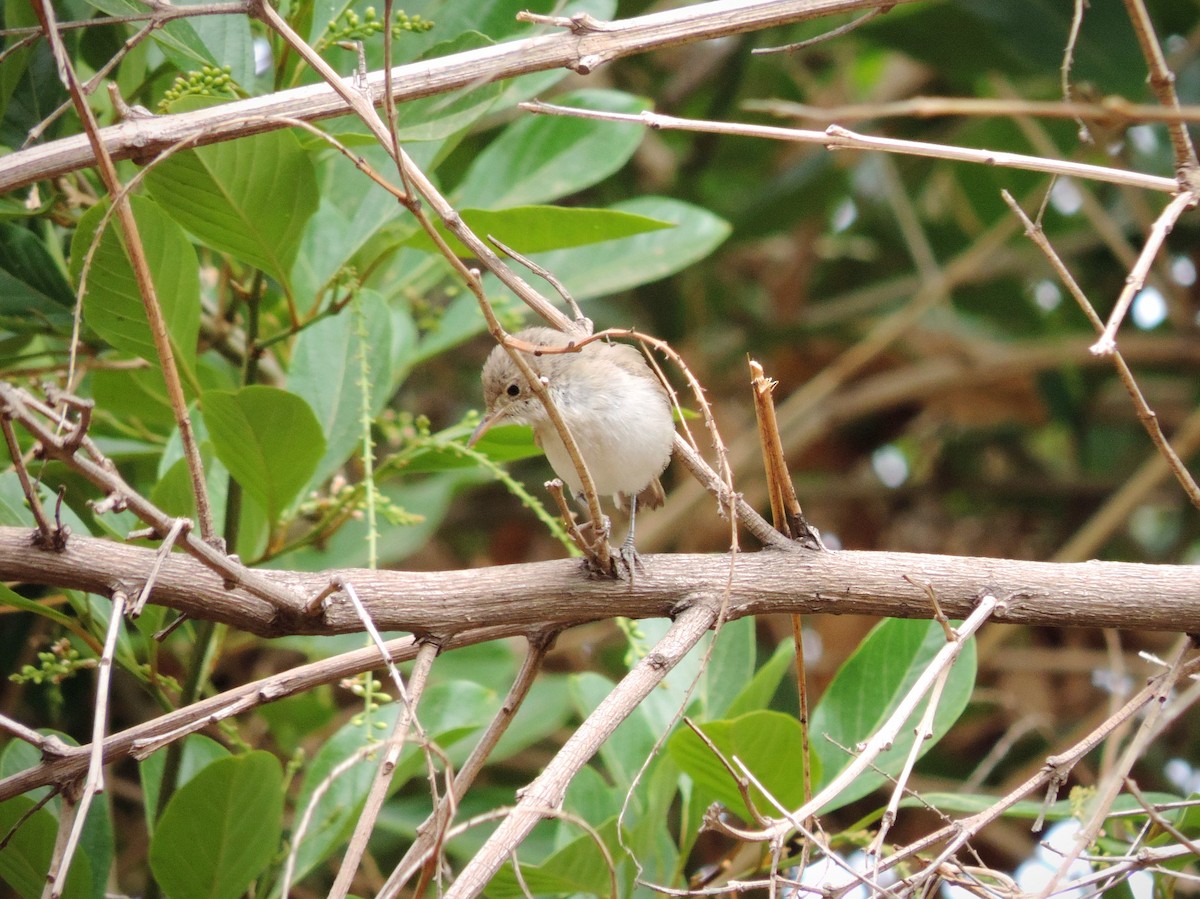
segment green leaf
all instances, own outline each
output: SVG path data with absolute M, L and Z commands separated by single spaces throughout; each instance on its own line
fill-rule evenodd
M 524 884 L 518 883 L 509 861 L 488 885 L 487 894 L 503 899 L 531 894 L 551 895 L 578 894 L 598 896 L 612 896 L 612 878 L 609 866 L 595 839 L 589 833 L 575 838 L 538 865 L 521 864 L 521 873 Z M 617 836 L 617 818 L 612 817 L 596 828 L 602 842 L 608 846 L 610 855 L 615 860 L 620 858 L 620 846 Z
M 749 616 L 735 621 L 725 623 L 714 637 L 716 641 L 708 664 L 704 667 L 700 684 L 704 701 L 702 715 L 705 720 L 735 716 L 726 712 L 753 676 L 756 656 L 755 622 Z M 767 706 L 765 701 L 757 709 Z
M 674 227 L 671 222 L 614 210 L 549 206 L 520 206 L 497 211 L 482 209 L 462 209 L 461 216 L 467 226 L 483 239 L 490 235 L 524 255 L 550 250 L 598 243 Z M 429 252 L 437 251 L 432 240 L 424 230 L 415 233 L 403 244 Z M 472 255 L 470 251 L 447 231 L 444 225 L 439 223 L 438 230 L 457 255 Z
M 198 69 L 204 65 L 216 65 L 219 61 L 211 55 L 188 19 L 176 19 L 152 31 L 151 36 L 171 64 L 181 72 Z M 112 16 L 144 15 L 145 7 L 131 0 L 87 0 L 91 5 Z
M 736 717 L 743 713 L 767 707 L 777 691 L 780 683 L 791 665 L 795 656 L 795 645 L 790 642 L 782 642 L 775 650 L 771 657 L 753 676 L 744 686 L 730 705 L 727 712 L 727 717 Z
M 266 868 L 278 850 L 282 831 L 283 791 L 282 771 L 278 760 L 268 752 L 256 751 L 244 755 L 221 759 L 210 764 L 177 791 L 169 801 L 150 844 L 149 863 L 159 885 L 173 899 L 237 899 Z
M 0 222 L 0 325 L 14 331 L 30 330 L 43 333 L 49 330 L 69 333 L 75 300 L 74 293 L 59 267 L 40 239 L 30 229 L 8 222 Z
M 34 801 L 26 796 L 18 796 L 0 804 L 0 830 L 12 836 L 5 848 L 0 851 L 0 878 L 24 899 L 37 899 L 43 894 L 58 827 L 56 817 L 44 808 L 36 810 L 14 830 L 15 825 L 34 807 Z M 91 887 L 93 879 L 90 859 L 82 846 L 77 851 L 67 878 L 64 896 L 68 899 L 79 899 L 96 895 Z
M 627 789 L 643 764 L 653 750 L 657 737 L 647 718 L 647 713 L 640 709 L 619 725 L 611 736 L 600 746 L 599 755 L 611 780 L 621 789 Z M 589 715 L 612 690 L 614 685 L 610 680 L 596 673 L 586 672 L 569 677 L 568 682 L 577 711 L 582 716 Z
M 235 391 L 206 391 L 201 398 L 204 419 L 217 456 L 246 492 L 260 502 L 273 523 L 308 482 L 325 450 L 325 442 L 320 425 L 311 407 L 299 396 L 277 388 L 255 385 Z
M 68 876 L 66 895 L 103 897 L 115 851 L 115 843 L 111 813 L 106 794 L 98 794 L 90 806 L 87 823 L 82 832 L 76 859 Z M 0 776 L 6 777 L 34 767 L 43 760 L 39 751 L 29 744 L 19 740 L 12 740 L 4 748 L 0 763 Z M 39 840 L 35 840 L 25 848 L 34 853 L 18 852 L 6 859 L 8 849 L 0 850 L 0 879 L 15 885 L 15 881 L 9 879 L 7 864 L 12 862 L 18 867 L 25 867 L 21 859 L 40 868 L 42 886 L 50 859 L 39 865 L 36 861 Z M 52 798 L 36 816 L 46 815 L 46 819 L 56 823 L 61 805 L 59 798 Z M 34 802 L 44 799 L 50 788 L 43 787 L 27 791 L 19 799 Z M 78 746 L 77 742 L 67 734 L 43 728 L 38 731 L 44 736 L 56 736 L 68 746 Z M 4 806 L 0 805 L 0 827 L 9 832 Z M 85 884 L 90 870 L 91 888 Z M 30 895 L 41 896 L 40 887 Z
M 286 286 L 306 223 L 317 207 L 318 196 L 314 165 L 294 135 L 288 131 L 274 131 L 174 154 L 151 168 L 145 179 L 151 193 L 177 222 L 208 246 L 266 272 Z
M 20 610 L 41 616 L 63 627 L 69 627 L 76 624 L 71 618 L 52 607 L 21 596 L 5 585 L 0 584 L 0 607 L 7 607 Z
M 823 775 L 822 786 L 831 780 L 853 760 L 846 750 L 869 738 L 895 709 L 947 640 L 939 623 L 932 621 L 889 619 L 876 626 L 851 657 L 843 664 L 812 715 L 811 723 L 811 744 L 822 762 Z M 822 810 L 827 813 L 867 794 L 885 782 L 887 775 L 898 774 L 915 739 L 914 729 L 926 704 L 924 700 L 907 722 L 902 725 L 891 748 L 877 757 L 872 768 L 859 775 L 840 795 Z M 934 738 L 923 742 L 921 755 L 930 750 L 964 711 L 974 685 L 976 658 L 974 641 L 968 642 L 950 672 L 934 718 Z
M 675 224 L 674 228 L 647 232 L 582 248 L 555 250 L 536 254 L 531 258 L 562 281 L 577 300 L 586 300 L 614 293 L 664 278 L 707 256 L 730 234 L 728 222 L 699 207 L 664 197 L 643 197 L 614 205 L 613 209 Z M 442 316 L 437 329 L 428 333 L 418 347 L 414 362 L 437 355 L 483 331 L 485 327 L 475 297 L 465 292 L 451 302 Z M 501 301 L 511 295 L 491 274 L 484 276 L 484 287 L 492 301 Z
M 201 734 L 191 734 L 184 739 L 178 777 L 178 786 L 184 786 L 216 760 L 232 757 L 230 751 L 214 740 Z M 149 836 L 154 835 L 165 759 L 168 750 L 164 747 L 145 758 L 138 767 L 143 793 L 143 803 Z
M 367 395 L 367 416 L 372 419 L 378 415 L 393 393 L 393 346 L 391 313 L 383 299 L 375 291 L 361 290 L 356 301 L 339 313 L 305 329 L 297 338 L 291 360 L 288 387 L 313 409 L 325 437 L 325 450 L 310 480 L 315 484 L 324 481 L 362 442 L 362 409 L 364 388 Z M 365 350 L 369 381 L 365 388 L 360 379 L 360 352 Z M 361 325 L 363 337 L 358 336 Z
M 578 300 L 604 296 L 664 278 L 689 266 L 711 253 L 730 234 L 730 226 L 724 220 L 697 206 L 664 197 L 647 196 L 616 204 L 610 208 L 674 224 L 675 228 L 649 232 L 581 249 L 556 250 L 535 255 L 534 260 L 562 280 Z
M 200 311 L 199 267 L 195 251 L 180 227 L 152 200 L 136 196 L 129 198 L 176 361 L 187 371 L 194 370 Z M 158 365 L 158 359 L 137 283 L 115 215 L 105 229 L 88 272 L 82 310 L 87 323 L 110 345 Z M 108 204 L 95 205 L 82 218 L 72 240 L 70 267 L 72 278 L 78 283 L 94 236 Z
M 527 116 L 510 125 L 476 158 L 453 194 L 458 207 L 501 208 L 542 203 L 581 191 L 620 169 L 640 144 L 646 128 L 640 124 L 620 123 L 556 116 Z M 603 111 L 637 114 L 649 108 L 648 101 L 616 90 L 583 90 L 554 98 L 557 104 Z
M 732 765 L 739 758 L 773 797 L 788 809 L 797 807 L 804 802 L 803 780 L 798 768 L 803 758 L 801 726 L 793 716 L 761 709 L 734 719 L 706 722 L 698 726 Z M 681 728 L 671 737 L 668 746 L 672 758 L 706 795 L 712 796 L 739 814 L 750 815 L 733 777 L 709 747 L 691 729 Z M 750 793 L 759 811 L 768 815 L 777 814 L 775 808 L 758 788 L 750 787 Z M 820 780 L 820 762 L 813 754 L 811 776 L 814 784 Z

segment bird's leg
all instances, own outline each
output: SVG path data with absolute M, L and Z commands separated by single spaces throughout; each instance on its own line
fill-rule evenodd
M 607 541 L 611 533 L 611 520 L 605 514 L 602 518 L 600 534 L 598 533 L 594 521 L 589 518 L 577 526 L 582 538 L 588 546 L 594 548 L 602 541 Z M 592 562 L 590 557 L 585 557 L 584 564 L 590 574 L 610 577 L 614 575 L 613 571 L 598 570 L 598 566 Z M 588 507 L 586 496 L 582 493 L 576 494 L 576 500 L 585 511 Z
M 628 533 L 619 550 L 618 555 L 631 577 L 635 568 L 640 571 L 645 570 L 635 547 L 635 526 L 637 506 L 637 495 L 633 493 L 630 497 L 630 517 Z

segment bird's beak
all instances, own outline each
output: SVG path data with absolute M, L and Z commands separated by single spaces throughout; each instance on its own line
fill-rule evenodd
M 485 414 L 471 435 L 467 442 L 467 447 L 473 447 L 477 442 L 492 426 L 496 424 L 504 418 L 503 410 L 496 409 Z

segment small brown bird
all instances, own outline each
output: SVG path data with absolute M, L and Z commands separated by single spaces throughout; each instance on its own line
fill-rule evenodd
M 599 495 L 612 495 L 617 505 L 630 510 L 630 528 L 620 553 L 626 564 L 636 563 L 634 524 L 638 507 L 658 508 L 665 500 L 659 476 L 667 466 L 672 450 L 675 431 L 670 397 L 640 352 L 632 346 L 596 340 L 577 352 L 536 356 L 526 353 L 530 367 L 544 384 L 577 445 Z M 469 441 L 474 444 L 491 426 L 501 423 L 532 425 L 536 442 L 541 446 L 556 474 L 578 498 L 582 495 L 582 481 L 541 401 L 535 396 L 503 346 L 494 347 L 481 372 L 487 412 Z M 566 334 L 546 327 L 532 327 L 513 335 L 518 339 L 539 346 L 564 347 L 573 339 Z

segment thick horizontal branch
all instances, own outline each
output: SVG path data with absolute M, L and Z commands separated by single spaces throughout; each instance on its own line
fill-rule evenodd
M 588 18 L 563 20 L 570 27 L 554 33 L 396 67 L 392 70 L 394 98 L 400 103 L 530 73 L 566 67 L 585 74 L 605 63 L 629 55 L 884 5 L 883 0 L 720 0 L 613 22 L 601 22 Z M 179 142 L 206 144 L 285 127 L 280 118 L 314 121 L 350 113 L 349 105 L 325 83 L 289 90 L 184 114 L 132 119 L 100 130 L 100 137 L 114 159 L 147 159 Z M 87 136 L 78 135 L 10 154 L 0 159 L 0 193 L 95 164 Z M 375 104 L 383 102 L 384 72 L 369 74 L 364 90 Z M 912 0 L 888 0 L 887 6 Z
M 1003 603 L 993 620 L 1049 626 L 1086 626 L 1200 632 L 1200 567 L 1098 562 L 1067 564 L 904 553 L 765 550 L 737 555 L 651 555 L 633 582 L 589 578 L 575 560 L 442 572 L 377 571 L 350 569 L 317 573 L 262 570 L 259 574 L 311 599 L 325 592 L 336 577 L 352 584 L 379 629 L 443 637 L 490 624 L 516 635 L 549 626 L 568 626 L 618 616 L 637 618 L 672 616 L 684 596 L 729 594 L 729 617 L 785 613 L 822 613 L 927 618 L 933 611 L 922 585 L 930 586 L 946 614 L 964 618 L 985 589 Z M 335 591 L 315 614 L 277 608 L 239 588 L 227 589 L 220 577 L 190 557 L 175 552 L 162 566 L 149 601 L 265 636 L 358 632 L 363 626 L 344 595 Z M 154 561 L 154 550 L 89 537 L 73 537 L 63 553 L 36 549 L 29 530 L 0 527 L 0 579 L 107 593 L 118 585 L 135 594 Z

